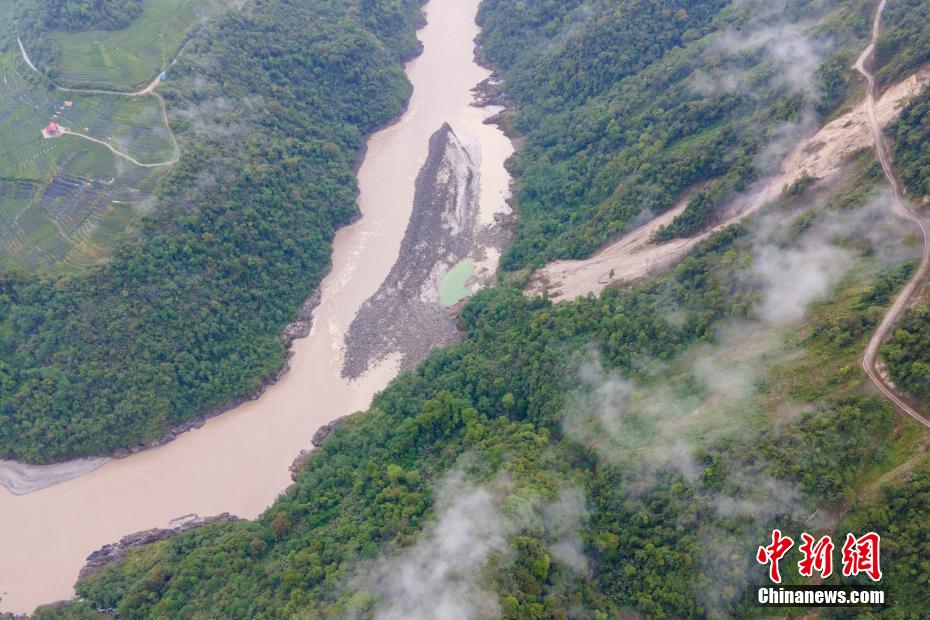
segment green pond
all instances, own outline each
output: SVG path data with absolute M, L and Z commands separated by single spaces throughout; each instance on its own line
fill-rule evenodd
M 474 271 L 474 265 L 471 261 L 465 260 L 457 264 L 445 274 L 439 283 L 439 295 L 440 303 L 445 306 L 451 306 L 462 300 L 470 295 L 472 291 L 466 284 L 472 276 Z

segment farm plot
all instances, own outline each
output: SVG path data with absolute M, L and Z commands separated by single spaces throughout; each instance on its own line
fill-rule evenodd
M 192 30 L 223 9 L 220 0 L 150 0 L 140 16 L 126 28 L 112 31 L 55 32 L 51 35 L 62 51 L 58 80 L 64 84 L 92 88 L 131 90 L 150 82 L 169 62 Z
M 82 138 L 67 135 L 51 140 L 43 140 L 40 130 L 52 121 L 65 128 L 102 141 L 144 163 L 154 163 L 170 160 L 174 154 L 174 146 L 163 120 L 158 99 L 154 96 L 127 97 L 116 95 L 73 93 L 55 90 L 30 73 L 14 53 L 0 56 L 0 163 L 0 176 L 20 178 L 44 178 L 61 163 L 62 154 L 74 159 L 77 153 L 85 150 L 98 161 L 96 166 L 83 162 L 85 170 L 102 176 L 113 167 L 112 156 L 102 144 L 92 150 L 93 143 L 80 144 Z
M 50 87 L 30 71 L 16 54 L 0 55 L 0 267 L 48 270 L 71 270 L 100 261 L 152 200 L 154 185 L 171 168 L 141 168 L 115 155 L 105 146 L 72 134 L 45 140 L 40 130 L 51 122 L 103 141 L 141 161 L 165 161 L 174 155 L 173 145 L 162 118 L 158 100 L 153 96 L 132 97 L 64 92 Z

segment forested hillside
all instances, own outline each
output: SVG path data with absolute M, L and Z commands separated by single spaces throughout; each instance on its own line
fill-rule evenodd
M 930 6 L 922 0 L 902 0 L 888 3 L 884 18 L 885 28 L 879 38 L 876 50 L 876 65 L 879 70 L 878 75 L 880 83 L 886 85 L 918 69 L 930 60 Z
M 104 454 L 160 437 L 168 428 L 237 396 L 249 394 L 285 363 L 281 331 L 318 284 L 328 264 L 333 229 L 351 220 L 357 212 L 352 168 L 366 133 L 395 117 L 410 92 L 400 61 L 416 53 L 415 27 L 420 19 L 417 0 L 331 0 L 320 2 L 270 0 L 242 12 L 228 14 L 193 39 L 172 70 L 171 86 L 164 89 L 172 125 L 182 148 L 182 159 L 158 190 L 158 207 L 141 225 L 136 240 L 119 249 L 106 265 L 83 275 L 43 277 L 6 272 L 0 279 L 0 457 L 44 462 L 86 454 Z
M 889 133 L 894 145 L 894 155 L 898 173 L 908 192 L 914 199 L 925 204 L 930 193 L 930 155 L 925 148 L 930 137 L 930 95 L 925 91 L 906 106 L 896 124 Z
M 895 382 L 898 386 L 924 403 L 930 398 L 930 303 L 925 292 L 923 302 L 905 312 L 899 324 L 882 350 L 882 355 Z M 930 93 L 924 92 L 904 109 L 898 122 L 890 134 L 894 141 L 894 156 L 899 174 L 910 196 L 926 211 L 930 194 Z
M 903 424 L 882 399 L 862 394 L 863 374 L 847 371 L 908 267 L 877 268 L 867 257 L 875 248 L 857 247 L 859 275 L 845 279 L 837 296 L 818 306 L 803 329 L 771 332 L 791 343 L 768 359 L 734 359 L 722 327 L 756 325 L 765 283 L 745 287 L 756 241 L 751 230 L 731 229 L 713 239 L 668 275 L 651 284 L 555 307 L 508 289 L 485 291 L 470 302 L 463 315 L 464 342 L 434 354 L 418 371 L 397 381 L 366 413 L 353 417 L 310 459 L 294 487 L 256 522 L 208 526 L 140 551 L 78 585 L 80 596 L 125 617 L 173 617 L 190 615 L 367 617 L 377 611 L 423 612 L 439 602 L 429 592 L 444 591 L 458 610 L 484 599 L 506 618 L 570 617 L 573 609 L 614 617 L 626 610 L 657 617 L 753 614 L 743 586 L 753 581 L 752 552 L 773 526 L 800 529 L 817 509 L 840 509 L 860 483 L 861 472 L 880 472 L 899 461 L 891 441 Z M 741 362 L 754 366 L 748 390 L 710 376 L 733 371 Z M 441 538 L 444 531 L 464 532 L 451 549 Z M 393 573 L 435 588 L 420 592 Z M 778 242 L 790 244 L 797 224 Z M 905 609 L 920 609 L 925 594 Z M 844 208 L 854 215 L 858 202 Z
M 41 18 L 46 26 L 57 30 L 74 31 L 95 29 L 110 30 L 125 27 L 142 12 L 143 0 L 42 0 L 37 4 L 42 13 Z
M 506 285 L 477 294 L 461 311 L 462 342 L 437 351 L 377 397 L 370 410 L 349 418 L 303 466 L 293 487 L 256 521 L 213 524 L 136 551 L 77 585 L 84 602 L 39 616 L 92 616 L 94 607 L 115 610 L 120 617 L 431 617 L 448 608 L 475 618 L 763 617 L 746 595 L 746 586 L 765 580 L 754 554 L 776 526 L 793 535 L 881 531 L 885 586 L 895 605 L 863 612 L 870 616 L 919 617 L 930 605 L 920 510 L 927 501 L 923 429 L 894 411 L 861 371 L 858 358 L 892 298 L 912 272 L 918 249 L 900 241 L 907 231 L 888 215 L 882 174 L 871 150 L 862 150 L 830 184 L 809 179 L 747 223 L 720 231 L 667 273 L 626 289 L 557 304 Z M 735 74 L 740 84 L 764 85 L 757 98 L 727 87 L 693 95 L 696 65 L 705 35 L 741 40 L 741 27 L 759 33 L 758 4 L 542 2 L 487 0 L 482 11 L 487 56 L 500 63 L 518 112 L 508 120 L 528 137 L 519 165 L 517 242 L 508 260 L 513 268 L 553 255 L 579 255 L 620 228 L 644 206 L 659 212 L 687 186 L 704 181 L 672 236 L 705 225 L 715 206 L 760 173 L 773 144 L 862 96 L 850 67 L 868 29 L 872 3 L 788 3 L 784 15 L 806 27 L 767 25 L 798 44 L 825 31 L 834 42 L 800 73 L 767 63 L 777 48 L 755 50 Z M 915 124 L 919 102 L 905 114 L 895 131 Z M 710 69 L 702 78 L 719 85 L 726 73 Z M 782 566 L 795 565 L 800 555 L 793 549 Z M 804 87 L 793 96 L 787 75 Z M 825 14 L 817 28 L 806 22 Z
M 858 81 L 848 69 L 866 40 L 872 8 L 871 2 L 790 2 L 779 4 L 639 0 L 619 3 L 606 1 L 518 3 L 507 0 L 487 0 L 479 13 L 485 54 L 499 65 L 517 109 L 512 124 L 527 139 L 517 163 L 521 223 L 502 264 L 510 271 L 556 258 L 582 258 L 643 215 L 667 212 L 690 188 L 702 189 L 691 197 L 688 211 L 670 227 L 665 236 L 689 235 L 710 222 L 714 209 L 760 174 L 759 160 L 770 154 L 773 137 L 810 126 L 820 114 L 829 114 Z

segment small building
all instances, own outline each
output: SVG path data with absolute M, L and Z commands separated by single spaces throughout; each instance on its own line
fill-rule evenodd
M 45 139 L 54 138 L 63 134 L 62 130 L 56 122 L 50 122 L 48 126 L 47 126 L 42 130 L 42 134 Z

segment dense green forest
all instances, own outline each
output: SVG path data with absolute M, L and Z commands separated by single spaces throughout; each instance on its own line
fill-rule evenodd
M 709 222 L 713 208 L 761 173 L 768 172 L 763 151 L 775 136 L 791 127 L 802 128 L 818 114 L 827 114 L 847 96 L 856 79 L 848 69 L 867 37 L 872 11 L 871 2 L 812 2 L 794 0 L 774 8 L 758 2 L 741 3 L 637 0 L 619 3 L 606 1 L 533 3 L 487 0 L 480 10 L 484 51 L 500 68 L 518 110 L 510 123 L 527 140 L 515 167 L 521 179 L 518 198 L 521 222 L 503 263 L 506 269 L 536 266 L 551 258 L 583 258 L 644 213 L 658 214 L 673 207 L 686 190 L 715 178 L 718 184 L 692 198 L 687 212 L 666 232 L 667 236 L 689 234 Z
M 111 30 L 127 27 L 143 10 L 143 0 L 42 0 L 38 5 L 43 23 L 49 28 L 68 31 L 78 31 L 94 29 Z
M 463 342 L 436 352 L 415 372 L 402 376 L 364 412 L 337 429 L 300 472 L 296 484 L 257 521 L 206 526 L 136 552 L 78 585 L 79 595 L 101 608 L 115 609 L 121 617 L 370 617 L 374 612 L 434 604 L 431 595 L 408 593 L 390 578 L 395 571 L 425 579 L 445 561 L 436 528 L 459 514 L 477 514 L 475 545 L 501 528 L 509 542 L 491 547 L 479 567 L 468 563 L 467 554 L 450 557 L 466 575 L 440 575 L 435 585 L 456 592 L 471 570 L 483 569 L 476 596 L 497 602 L 496 616 L 515 618 L 605 617 L 635 612 L 654 617 L 755 616 L 743 586 L 753 582 L 753 550 L 774 526 L 801 531 L 817 509 L 842 509 L 863 475 L 894 462 L 892 438 L 901 435 L 901 420 L 884 401 L 861 391 L 867 381 L 854 362 L 890 297 L 909 273 L 909 264 L 880 268 L 870 261 L 874 248 L 855 245 L 860 265 L 833 296 L 818 304 L 803 329 L 774 332 L 791 346 L 767 360 L 750 395 L 715 399 L 689 355 L 708 356 L 708 346 L 730 355 L 720 328 L 754 321 L 763 291 L 737 275 L 752 269 L 757 240 L 751 230 L 732 227 L 712 238 L 672 271 L 652 283 L 556 306 L 505 287 L 481 292 L 463 309 Z M 585 400 L 629 381 L 641 385 L 651 398 L 693 406 L 708 398 L 731 419 L 704 419 L 676 434 L 666 428 L 691 418 L 690 409 L 672 415 L 649 408 L 622 421 L 622 428 L 590 428 L 586 411 L 616 405 Z M 802 216 L 779 235 L 778 244 L 788 248 L 813 218 Z M 923 590 L 896 611 L 918 610 L 928 602 Z M 469 503 L 484 493 L 499 509 L 479 509 Z M 599 367 L 593 378 L 581 371 L 592 356 Z M 908 550 L 888 549 L 889 564 Z M 90 611 L 87 602 L 67 612 L 76 615 Z M 871 195 L 859 188 L 857 204 Z M 799 410 L 786 418 L 779 408 Z
M 930 304 L 925 301 L 905 313 L 886 344 L 882 348 L 882 356 L 896 385 L 905 391 L 917 397 L 923 402 L 930 397 Z
M 888 133 L 893 143 L 896 170 L 912 198 L 922 203 L 930 193 L 930 154 L 925 146 L 930 138 L 930 93 L 925 91 L 904 108 L 899 119 Z
M 915 307 L 906 311 L 881 352 L 883 358 L 895 383 L 904 390 L 924 401 L 930 397 L 930 302 L 924 301 Z M 930 94 L 926 91 L 903 109 L 899 119 L 889 133 L 893 141 L 896 169 L 912 200 L 917 201 L 918 208 L 925 209 L 927 197 L 930 193 L 930 152 L 927 147 L 930 142 Z
M 0 457 L 44 462 L 84 454 L 101 454 L 158 438 L 170 427 L 236 396 L 248 394 L 284 364 L 283 328 L 319 282 L 327 267 L 333 230 L 357 215 L 352 167 L 367 132 L 396 116 L 410 92 L 400 62 L 416 52 L 415 26 L 421 18 L 416 0 L 334 0 L 316 3 L 274 0 L 220 18 L 209 30 L 196 36 L 173 69 L 171 85 L 163 91 L 184 156 L 158 192 L 159 208 L 142 225 L 137 240 L 120 249 L 105 266 L 85 275 L 47 277 L 5 273 L 0 283 Z
M 875 58 L 878 74 L 879 84 L 883 86 L 912 73 L 930 60 L 930 6 L 922 0 L 897 0 L 887 4 L 883 19 L 883 29 L 876 48 Z
M 889 588 L 898 609 L 897 617 L 921 617 L 928 607 L 927 586 L 930 581 L 930 566 L 927 561 L 927 547 L 930 541 L 926 519 L 927 512 L 930 508 L 930 462 L 925 457 L 900 484 L 889 484 L 878 496 L 858 507 L 842 524 L 842 529 L 849 531 L 875 531 L 884 532 L 882 552 L 890 554 L 894 561 L 889 563 L 885 581 L 893 586 Z M 896 612 L 892 611 L 888 615 L 894 618 Z
M 124 617 L 429 617 L 448 604 L 482 618 L 760 617 L 745 588 L 764 579 L 753 555 L 775 526 L 793 534 L 880 530 L 886 586 L 896 605 L 855 615 L 919 618 L 930 606 L 926 545 L 927 461 L 910 458 L 921 446 L 921 431 L 873 390 L 857 359 L 913 264 L 897 238 L 861 235 L 862 228 L 885 229 L 869 206 L 885 183 L 871 153 L 863 152 L 829 188 L 807 178 L 759 217 L 717 233 L 661 277 L 558 305 L 506 283 L 473 296 L 460 312 L 461 342 L 439 350 L 376 397 L 371 409 L 347 419 L 302 466 L 293 485 L 257 520 L 208 525 L 138 550 L 77 584 L 81 603 L 41 609 L 36 617 L 97 618 L 96 608 Z M 168 101 L 179 109 L 208 108 L 223 84 L 247 102 L 226 123 L 250 141 L 242 153 L 186 117 L 174 122 L 185 138 L 185 159 L 161 193 L 166 209 L 148 221 L 140 239 L 96 277 L 48 282 L 12 275 L 3 283 L 2 366 L 3 401 L 33 407 L 4 409 L 0 447 L 28 459 L 120 446 L 101 419 L 129 437 L 151 437 L 168 423 L 251 387 L 283 360 L 278 332 L 325 266 L 331 228 L 353 216 L 351 162 L 364 130 L 390 117 L 345 84 L 386 84 L 379 106 L 396 112 L 407 91 L 396 61 L 413 51 L 413 3 L 327 1 L 301 17 L 320 29 L 308 61 L 287 22 L 294 5 L 274 0 L 218 23 L 208 37 L 197 37 Z M 504 263 L 512 270 L 556 256 L 582 256 L 646 211 L 663 212 L 690 189 L 688 210 L 661 235 L 685 235 L 711 223 L 716 206 L 758 176 L 773 142 L 830 115 L 862 92 L 851 66 L 868 33 L 873 2 L 788 2 L 775 15 L 759 3 L 575 0 L 484 0 L 480 16 L 485 55 L 500 67 L 518 110 L 506 122 L 527 139 L 518 160 L 517 237 Z M 765 42 L 773 32 L 814 55 L 799 74 L 785 68 L 809 57 L 779 59 L 777 46 L 745 47 L 745 32 Z M 898 137 L 895 157 L 919 161 L 920 150 Z M 903 72 L 906 42 L 882 62 Z M 69 397 L 100 405 L 76 419 Z M 895 128 L 921 125 L 918 102 Z M 136 393 L 115 419 L 104 407 Z M 817 275 L 818 294 L 802 295 L 809 274 Z M 726 62 L 708 64 L 708 50 L 723 50 Z M 184 330 L 185 339 L 156 331 L 159 325 Z M 267 64 L 258 71 L 247 62 L 253 54 Z M 44 435 L 56 438 L 55 449 L 39 445 Z M 782 564 L 786 569 L 800 558 L 794 549 Z M 293 55 L 264 53 L 284 45 Z M 358 75 L 342 76 L 363 59 Z

